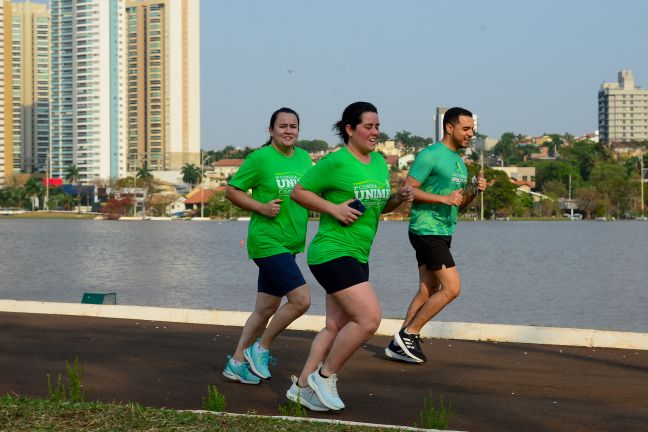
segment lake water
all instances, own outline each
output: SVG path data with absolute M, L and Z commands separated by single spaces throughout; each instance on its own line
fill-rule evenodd
M 117 292 L 117 304 L 250 311 L 254 305 L 257 271 L 253 262 L 247 259 L 245 244 L 247 222 L 123 221 L 0 219 L 0 298 L 60 302 L 80 302 L 83 292 Z M 648 222 L 460 222 L 453 240 L 452 250 L 463 281 L 462 295 L 438 315 L 438 320 L 605 329 L 648 332 Z M 402 317 L 417 286 L 417 269 L 413 251 L 407 239 L 407 224 L 403 222 L 381 222 L 370 260 L 370 273 L 383 307 L 383 316 L 389 318 Z M 298 261 L 313 292 L 312 314 L 324 314 L 324 294 L 307 267 L 304 254 L 299 254 Z M 309 238 L 315 234 L 318 222 L 310 222 Z

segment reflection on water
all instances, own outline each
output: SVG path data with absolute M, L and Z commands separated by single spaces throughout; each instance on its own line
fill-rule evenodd
M 202 223 L 175 221 L 116 222 L 77 220 L 0 220 L 0 298 L 79 303 L 84 292 L 117 292 L 118 304 L 234 310 L 252 310 L 256 289 L 256 266 L 248 259 L 242 240 L 246 238 L 247 222 Z M 648 224 L 639 222 L 498 222 L 459 223 L 452 248 L 463 282 L 462 295 L 438 316 L 439 320 L 452 321 L 523 324 L 639 331 L 648 332 L 648 314 L 644 312 L 648 299 Z M 371 277 L 382 303 L 384 317 L 402 317 L 417 286 L 417 270 L 413 252 L 407 238 L 407 223 L 382 221 L 370 261 Z M 324 314 L 324 294 L 305 264 L 305 257 L 300 253 L 298 261 L 313 292 L 312 314 Z M 310 223 L 309 238 L 313 236 L 318 223 Z

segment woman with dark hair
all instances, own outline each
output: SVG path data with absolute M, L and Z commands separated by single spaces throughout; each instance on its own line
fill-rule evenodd
M 260 384 L 260 378 L 267 379 L 271 377 L 269 366 L 270 357 L 269 348 L 276 337 L 291 323 L 306 312 L 310 305 L 310 291 L 295 261 L 295 255 L 304 250 L 308 211 L 293 201 L 290 195 L 292 188 L 312 165 L 310 157 L 306 151 L 295 147 L 299 131 L 299 118 L 297 113 L 289 108 L 280 108 L 272 114 L 269 127 L 270 138 L 266 144 L 249 155 L 230 181 L 226 190 L 226 197 L 237 206 L 252 212 L 248 233 L 248 255 L 259 267 L 258 290 L 255 309 L 245 323 L 234 354 L 229 358 L 223 373 L 227 378 L 247 384 Z M 288 300 L 280 307 L 284 295 Z M 251 197 L 245 192 L 252 189 Z
M 287 392 L 287 397 L 308 407 L 322 405 L 329 410 L 339 410 L 345 407 L 337 392 L 337 373 L 356 350 L 376 332 L 381 320 L 381 308 L 374 289 L 369 281 L 368 258 L 377 227 L 380 214 L 392 211 L 404 201 L 412 201 L 412 189 L 401 187 L 395 194 L 391 193 L 388 167 L 383 157 L 374 151 L 380 135 L 378 114 L 375 106 L 366 102 L 357 102 L 348 106 L 334 128 L 346 145 L 338 151 L 327 155 L 305 175 L 293 189 L 291 195 L 295 201 L 308 209 L 321 212 L 319 228 L 308 249 L 308 264 L 314 276 L 326 291 L 326 325 L 313 340 L 309 356 L 298 379 L 293 376 L 293 384 Z

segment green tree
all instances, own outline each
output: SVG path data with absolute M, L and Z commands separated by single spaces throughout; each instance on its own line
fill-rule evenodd
M 384 132 L 380 132 L 379 142 L 384 143 L 386 141 L 390 140 L 390 136 L 386 133 Z
M 71 184 L 76 183 L 77 187 L 77 199 L 78 213 L 81 213 L 81 198 L 80 200 L 81 190 L 80 175 L 79 170 L 75 163 L 67 166 L 64 175 L 64 179 Z
M 395 141 L 403 143 L 405 146 L 409 147 L 411 142 L 411 132 L 404 130 L 403 131 L 397 132 L 394 137 Z
M 577 168 L 581 178 L 588 182 L 593 165 L 600 161 L 607 161 L 611 160 L 611 155 L 609 150 L 604 144 L 598 143 L 588 140 L 583 140 L 574 143 L 570 146 L 561 149 L 561 159 Z
M 36 210 L 36 197 L 41 196 L 43 192 L 44 187 L 42 183 L 35 178 L 34 177 L 30 177 L 25 184 L 25 192 L 28 196 L 30 198 L 32 210 Z
M 512 215 L 517 198 L 516 190 L 517 188 L 509 179 L 506 173 L 502 171 L 487 169 L 485 173 L 485 178 L 489 181 L 489 186 L 484 195 L 484 209 L 485 217 L 489 218 L 496 214 L 504 216 Z
M 523 160 L 523 152 L 518 146 L 518 141 L 516 135 L 511 132 L 505 132 L 500 138 L 500 139 L 491 152 L 503 161 L 503 165 L 508 166 L 514 166 L 520 164 Z
M 549 180 L 544 183 L 542 189 L 543 193 L 553 198 L 564 198 L 568 196 L 568 192 L 567 188 L 564 183 L 558 180 Z
M 145 189 L 145 196 L 143 206 L 143 213 L 146 217 L 146 206 L 148 202 L 150 202 L 152 192 L 153 194 L 152 185 L 153 175 L 149 169 L 148 164 L 145 160 L 140 168 L 138 168 L 137 172 L 136 177 L 142 182 Z
M 325 151 L 330 147 L 327 142 L 323 140 L 315 139 L 317 140 L 298 140 L 295 145 L 305 150 L 309 153 L 316 153 L 320 152 Z
M 568 161 L 562 160 L 546 160 L 542 161 L 538 161 L 533 164 L 536 169 L 536 188 L 543 190 L 545 183 L 552 181 L 559 182 L 568 187 L 570 174 L 572 179 L 572 191 L 575 191 L 583 183 L 577 167 Z
M 611 162 L 597 162 L 591 170 L 590 183 L 595 189 L 604 195 L 607 199 L 616 209 L 616 217 L 623 217 L 631 208 L 632 199 L 637 196 L 633 187 L 632 189 L 630 180 L 623 165 Z
M 199 167 L 191 163 L 186 163 L 181 169 L 181 173 L 183 182 L 189 185 L 193 188 L 199 183 L 202 176 L 202 173 Z

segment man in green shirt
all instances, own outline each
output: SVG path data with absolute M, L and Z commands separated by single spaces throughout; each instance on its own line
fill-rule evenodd
M 420 332 L 423 326 L 459 295 L 461 285 L 460 278 L 450 251 L 451 237 L 455 229 L 459 210 L 467 206 L 475 196 L 486 188 L 486 182 L 481 173 L 475 185 L 465 192 L 468 177 L 466 166 L 457 151 L 468 147 L 473 136 L 474 121 L 471 111 L 455 107 L 446 112 L 443 120 L 444 134 L 442 140 L 424 149 L 417 155 L 405 182 L 414 188 L 414 202 L 412 206 L 409 230 L 410 242 L 415 250 L 419 269 L 419 290 L 410 303 L 403 326 L 385 350 L 385 354 L 392 359 L 414 363 L 426 362 L 426 358 L 420 347 Z

